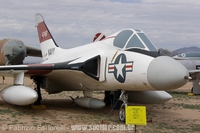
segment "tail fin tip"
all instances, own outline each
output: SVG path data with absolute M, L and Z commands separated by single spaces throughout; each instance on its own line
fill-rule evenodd
M 44 20 L 43 16 L 39 13 L 36 13 L 35 16 L 36 26 L 38 26 L 38 24 L 44 21 Z

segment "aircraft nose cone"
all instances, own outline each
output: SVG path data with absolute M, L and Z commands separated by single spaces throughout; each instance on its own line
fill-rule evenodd
M 14 65 L 14 64 L 18 64 L 22 63 L 26 55 L 26 49 L 24 45 L 20 44 L 17 44 L 13 47 L 12 52 L 12 58 L 10 59 L 10 63 Z
M 156 58 L 150 63 L 150 64 L 147 71 L 147 78 L 151 86 L 157 90 L 170 90 L 178 88 L 184 85 L 188 82 L 188 79 L 186 79 L 186 76 L 189 77 L 189 73 L 187 69 L 181 64 L 177 61 L 169 57 L 165 56 L 161 56 Z

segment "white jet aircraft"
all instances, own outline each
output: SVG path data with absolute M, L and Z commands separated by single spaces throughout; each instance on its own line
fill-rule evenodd
M 34 103 L 39 104 L 41 100 L 40 86 L 50 94 L 58 93 L 64 91 L 83 91 L 84 97 L 82 97 L 75 99 L 75 103 L 81 106 L 91 108 L 100 108 L 105 106 L 103 101 L 92 97 L 93 91 L 114 91 L 118 90 L 127 91 L 146 91 L 169 90 L 178 88 L 184 85 L 188 82 L 189 76 L 188 70 L 181 64 L 172 58 L 165 56 L 160 56 L 158 51 L 145 35 L 143 31 L 136 29 L 125 29 L 108 36 L 100 41 L 96 41 L 92 43 L 74 48 L 70 49 L 62 49 L 57 45 L 47 27 L 42 16 L 38 12 L 35 17 L 42 54 L 43 60 L 42 64 L 20 65 L 0 66 L 0 75 L 9 76 L 14 76 L 14 85 L 6 88 L 1 91 L 1 96 L 6 102 L 17 105 L 25 105 Z M 37 92 L 31 88 L 27 87 L 23 85 L 24 76 L 29 76 L 37 84 Z M 161 94 L 160 96 L 166 96 Z M 143 97 L 139 98 L 143 100 Z

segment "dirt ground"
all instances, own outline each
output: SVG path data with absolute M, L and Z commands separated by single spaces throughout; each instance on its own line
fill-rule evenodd
M 77 106 L 69 97 L 70 96 L 74 97 L 82 95 L 82 92 L 63 92 L 58 94 L 50 95 L 44 91 L 42 91 L 42 95 L 43 99 L 42 104 L 46 105 L 46 109 L 32 109 L 31 106 L 17 106 L 11 105 L 5 102 L 0 98 L 0 133 L 18 133 L 29 132 L 38 133 L 36 132 L 47 133 L 51 132 L 70 133 L 72 132 L 79 133 L 79 132 L 84 133 L 88 132 L 95 133 L 119 133 L 117 132 L 133 133 L 135 129 L 133 125 L 128 126 L 124 124 L 118 120 L 118 110 L 112 110 L 111 107 L 105 107 L 105 108 L 96 110 L 92 109 L 88 109 Z M 200 133 L 200 96 L 188 96 L 187 93 L 191 91 L 192 83 L 188 83 L 188 84 L 181 88 L 168 92 L 174 97 L 169 101 L 162 104 L 153 104 L 145 105 L 147 110 L 147 119 L 148 121 L 146 126 L 136 126 L 136 132 L 139 133 L 195 133 Z M 0 79 L 0 89 L 13 83 L 12 78 L 6 78 L 5 81 Z M 25 78 L 25 85 L 34 88 L 34 83 L 27 78 Z M 95 97 L 103 99 L 103 92 L 95 92 Z M 129 105 L 135 105 L 134 103 Z

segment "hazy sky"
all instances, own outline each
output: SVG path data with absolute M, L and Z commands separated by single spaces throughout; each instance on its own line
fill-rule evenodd
M 22 40 L 27 45 L 35 47 L 39 47 L 39 43 L 35 25 L 35 13 L 41 13 L 43 16 L 55 40 L 60 47 L 65 48 L 69 48 L 90 43 L 97 32 L 102 32 L 108 35 L 125 28 L 134 28 L 143 30 L 157 48 L 165 48 L 171 50 L 183 47 L 196 46 L 200 46 L 200 0 L 124 0 L 43 0 L 39 1 L 33 0 L 0 0 L 0 35 L 1 39 L 8 38 L 16 38 Z

